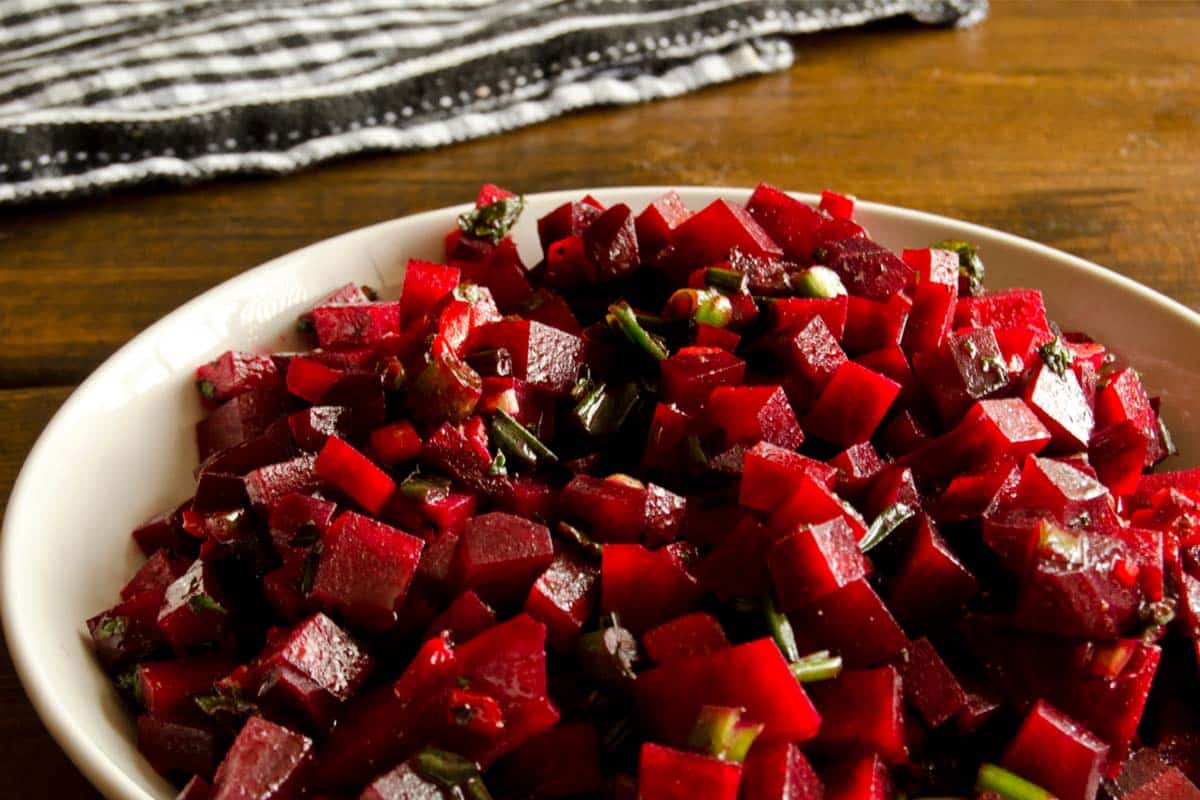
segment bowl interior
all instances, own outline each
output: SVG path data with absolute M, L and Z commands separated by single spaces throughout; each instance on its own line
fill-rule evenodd
M 407 256 L 440 259 L 442 238 L 462 208 L 433 211 L 359 230 L 290 254 L 244 274 L 195 299 L 145 331 L 98 369 L 61 409 L 41 437 L 14 487 L 0 546 L 0 602 L 8 645 L 26 688 L 50 730 L 78 766 L 108 798 L 130 800 L 173 797 L 173 791 L 137 754 L 130 719 L 89 652 L 81 622 L 112 604 L 120 587 L 142 560 L 127 534 L 137 523 L 189 496 L 196 457 L 192 426 L 202 415 L 190 377 L 195 366 L 229 349 L 287 349 L 296 312 L 348 280 L 383 287 L 384 296 L 397 296 Z M 894 248 L 919 247 L 950 236 L 978 243 L 987 264 L 989 287 L 1034 286 L 1044 290 L 1052 317 L 1066 330 L 1085 330 L 1132 361 L 1163 400 L 1166 417 L 1182 452 L 1170 468 L 1200 465 L 1200 316 L 1131 281 L 1060 252 L 995 231 L 930 215 L 862 202 L 858 215 L 877 240 Z M 516 234 L 528 264 L 539 258 L 534 220 L 585 190 L 532 195 Z M 603 203 L 627 202 L 637 210 L 663 192 L 656 187 L 592 190 Z M 679 191 L 694 209 L 720 196 L 745 201 L 747 190 L 694 188 Z

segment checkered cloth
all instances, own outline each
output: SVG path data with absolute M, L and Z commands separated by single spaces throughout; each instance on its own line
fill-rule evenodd
M 0 0 L 0 204 L 76 194 L 153 180 L 194 181 L 234 172 L 283 173 L 348 153 L 432 147 L 526 125 L 575 109 L 673 96 L 709 84 L 787 67 L 794 54 L 786 35 L 854 25 L 903 14 L 929 24 L 971 24 L 986 15 L 988 0 Z

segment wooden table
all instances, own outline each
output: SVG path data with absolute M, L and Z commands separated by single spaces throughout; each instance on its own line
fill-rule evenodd
M 429 152 L 353 158 L 284 179 L 237 179 L 185 189 L 129 191 L 99 199 L 0 212 L 0 414 L 7 432 L 0 442 L 0 512 L 25 454 L 55 409 L 92 369 L 146 325 L 198 293 L 260 262 L 336 233 L 404 214 L 466 200 L 484 178 L 527 192 L 573 187 L 639 184 L 713 184 L 749 186 L 763 179 L 797 191 L 833 187 L 870 199 L 969 219 L 1048 243 L 1117 269 L 1200 310 L 1200 203 L 1200 5 L 1174 2 L 997 2 L 989 22 L 966 31 L 890 26 L 804 38 L 792 70 L 649 105 L 587 112 L 508 134 Z M 90 798 L 96 796 L 44 732 L 4 656 L 0 673 L 0 797 Z

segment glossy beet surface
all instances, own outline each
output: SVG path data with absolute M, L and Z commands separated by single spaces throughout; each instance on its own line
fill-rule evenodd
M 147 560 L 121 590 L 119 602 L 86 622 L 98 659 L 137 716 L 138 744 L 150 764 L 193 798 L 720 798 L 724 800 L 1005 796 L 1090 800 L 1193 792 L 1195 715 L 1171 702 L 1194 685 L 1200 618 L 1200 484 L 1195 471 L 1149 474 L 1173 449 L 1150 386 L 1101 344 L 1056 326 L 1036 288 L 987 292 L 978 286 L 978 256 L 966 242 L 919 242 L 897 255 L 854 221 L 854 198 L 828 191 L 815 209 L 764 183 L 745 206 L 726 200 L 690 210 L 672 192 L 643 210 L 582 197 L 537 221 L 544 258 L 527 266 L 509 232 L 524 200 L 490 183 L 446 239 L 445 263 L 410 260 L 398 300 L 346 284 L 299 319 L 311 349 L 287 354 L 228 353 L 197 370 L 199 464 L 195 497 L 133 531 Z M 1162 769 L 1130 773 L 1156 758 Z

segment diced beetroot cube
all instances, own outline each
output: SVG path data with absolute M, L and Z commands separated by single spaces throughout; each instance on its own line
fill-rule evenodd
M 458 264 L 463 270 L 463 278 L 490 290 L 497 306 L 506 312 L 514 311 L 531 298 L 532 290 L 528 276 L 528 270 L 522 261 L 516 244 L 511 237 L 505 237 L 483 258 L 477 261 Z
M 270 384 L 235 395 L 212 410 L 205 419 L 196 424 L 196 439 L 201 460 L 205 461 L 211 456 L 262 436 L 267 433 L 272 424 L 282 412 L 282 393 L 277 384 Z
M 775 742 L 753 745 L 744 763 L 740 794 L 741 800 L 822 800 L 825 791 L 817 774 L 795 743 Z
M 330 525 L 336 510 L 336 504 L 310 495 L 293 493 L 282 496 L 269 507 L 268 525 L 272 541 L 280 558 L 286 562 L 307 557 L 309 547 Z
M 194 775 L 184 787 L 176 798 L 176 800 L 211 800 L 212 787 L 204 778 L 199 775 Z
M 772 331 L 784 331 L 801 328 L 808 325 L 812 320 L 819 317 L 833 337 L 840 342 L 845 328 L 847 312 L 847 298 L 844 294 L 829 298 L 781 298 L 770 304 L 769 310 Z
M 180 526 L 182 511 L 189 507 L 191 500 L 178 508 L 159 513 L 145 521 L 131 532 L 131 536 L 143 554 L 149 556 L 160 549 L 167 548 L 176 552 L 185 544 L 186 537 Z
M 660 363 L 663 403 L 676 405 L 687 412 L 695 412 L 701 408 L 711 392 L 719 386 L 742 384 L 745 374 L 745 362 L 728 352 L 717 348 L 685 347 Z
M 359 795 L 358 800 L 442 800 L 445 796 L 439 784 L 423 777 L 406 761 L 378 777 Z
M 1174 489 L 1187 492 L 1200 492 L 1200 467 L 1184 470 L 1142 475 L 1139 480 L 1137 489 L 1134 495 L 1128 499 L 1129 503 L 1138 508 L 1149 506 L 1157 493 L 1165 489 Z
M 1138 375 L 1132 368 L 1125 368 L 1109 377 L 1107 385 L 1096 395 L 1096 422 L 1102 428 L 1127 420 L 1131 421 L 1147 440 L 1146 466 L 1152 466 L 1168 454 L 1160 445 L 1158 433 L 1158 416 Z
M 817 234 L 824 219 L 822 214 L 771 185 L 763 183 L 756 188 L 747 205 L 747 211 L 782 249 L 788 258 L 806 264 L 811 263 L 814 249 L 818 246 Z
M 224 659 L 199 657 L 139 663 L 135 673 L 136 688 L 135 693 L 145 710 L 159 720 L 186 721 L 197 717 L 198 710 L 192 700 L 195 695 L 212 693 L 214 683 L 233 669 L 235 665 Z
M 296 357 L 291 359 L 287 370 L 286 385 L 290 393 L 311 403 L 320 403 L 330 391 L 347 373 L 327 366 L 309 358 Z
M 537 221 L 538 235 L 543 250 L 547 250 L 552 243 L 569 236 L 581 237 L 587 228 L 603 211 L 599 204 L 581 201 L 563 204 Z
M 1134 421 L 1127 419 L 1104 428 L 1093 435 L 1088 447 L 1089 462 L 1096 469 L 1098 477 L 1114 496 L 1120 497 L 1134 493 L 1146 463 L 1146 454 L 1149 443 Z
M 372 455 L 384 464 L 393 465 L 413 460 L 420 455 L 423 443 L 417 431 L 408 420 L 388 424 L 371 432 L 369 437 Z
M 869 440 L 900 391 L 900 385 L 885 376 L 852 362 L 847 362 L 840 367 L 820 395 L 816 404 L 805 417 L 802 424 L 807 431 L 831 443 L 846 446 Z
M 197 479 L 196 494 L 192 502 L 192 509 L 197 512 L 207 513 L 218 510 L 243 507 L 249 504 L 249 498 L 246 492 L 244 476 L 228 472 L 218 472 L 202 470 Z
M 673 189 L 652 202 L 635 220 L 635 227 L 640 251 L 644 257 L 652 259 L 658 252 L 671 243 L 674 229 L 690 216 L 690 212 L 684 205 L 678 194 Z
M 524 611 L 547 626 L 547 637 L 551 646 L 560 651 L 568 651 L 594 610 L 598 597 L 600 570 L 573 551 L 565 548 L 559 551 L 544 572 L 537 578 L 525 600 Z
M 212 454 L 202 462 L 199 472 L 202 476 L 206 474 L 223 474 L 244 475 L 252 470 L 294 457 L 296 452 L 291 443 L 287 422 L 281 418 L 272 423 L 259 435 L 218 452 Z M 229 402 L 237 402 L 245 395 Z
M 978 730 L 994 718 L 1004 706 L 1003 700 L 993 688 L 973 684 L 963 687 L 966 694 L 966 703 L 955 717 L 956 728 L 962 733 L 970 733 Z
M 655 664 L 661 666 L 685 658 L 717 651 L 729 647 L 729 643 L 719 622 L 709 614 L 697 612 L 679 617 L 649 630 L 643 635 L 643 644 L 649 657 Z
M 938 350 L 917 353 L 914 357 L 914 366 L 917 376 L 933 400 L 945 423 L 954 423 L 975 400 L 981 399 L 1007 386 L 1009 375 L 992 328 L 984 328 L 949 336 Z
M 531 738 L 493 768 L 493 773 L 498 773 L 506 787 L 514 789 L 529 797 L 555 798 L 588 794 L 600 790 L 603 780 L 600 764 L 600 742 L 594 726 L 586 721 L 557 725 Z
M 844 195 L 828 190 L 824 190 L 821 195 L 821 199 L 818 208 L 827 213 L 832 217 L 840 219 L 852 219 L 855 199 L 851 196 Z
M 720 705 L 744 708 L 743 720 L 749 723 L 762 723 L 765 727 L 755 744 L 776 741 L 805 741 L 815 736 L 820 725 L 820 718 L 801 685 L 795 678 L 773 640 L 767 638 L 680 660 L 640 673 L 634 687 L 641 718 L 654 738 L 676 746 L 684 746 L 702 705 Z
M 550 286 L 562 289 L 595 283 L 594 269 L 587 257 L 582 237 L 578 235 L 570 235 L 554 241 L 545 247 L 545 266 L 542 276 L 544 282 Z
M 395 482 L 369 459 L 343 440 L 335 436 L 330 436 L 315 461 L 314 469 L 321 480 L 335 487 L 373 514 L 379 514 L 395 490 Z
M 293 628 L 284 638 L 269 645 L 254 665 L 260 676 L 259 696 L 284 705 L 301 713 L 311 722 L 322 727 L 327 725 L 338 706 L 356 694 L 372 669 L 373 661 L 357 642 L 325 615 L 319 613 Z
M 847 360 L 846 355 L 820 316 L 814 316 L 807 324 L 788 329 L 777 342 L 775 348 L 788 371 L 802 378 L 812 394 L 816 394 L 823 390 L 838 370 Z
M 895 458 L 903 458 L 920 451 L 933 439 L 925 425 L 908 409 L 897 412 L 879 431 L 876 438 L 881 451 Z
M 447 632 L 454 643 L 464 643 L 480 633 L 496 624 L 496 615 L 494 610 L 480 599 L 475 592 L 469 590 L 460 594 L 430 625 L 425 636 L 426 640 Z
M 922 637 L 911 642 L 900 665 L 905 697 L 931 728 L 937 728 L 955 717 L 968 703 L 967 693 L 928 639 Z
M 704 421 L 707 426 L 721 433 L 724 448 L 739 443 L 751 444 L 762 441 L 788 449 L 796 449 L 803 441 L 803 434 L 782 387 L 776 386 L 720 386 L 710 394 L 704 409 Z
M 445 423 L 426 439 L 421 456 L 423 463 L 448 476 L 472 491 L 495 497 L 503 497 L 511 492 L 511 485 L 507 478 L 490 472 L 492 461 L 490 454 L 478 451 L 459 427 Z
M 558 394 L 566 393 L 574 386 L 583 363 L 584 345 L 580 337 L 538 322 L 526 320 L 506 320 L 481 326 L 472 336 L 472 350 L 506 348 L 512 359 L 512 375 L 525 381 L 534 387 Z
M 811 652 L 827 649 L 840 654 L 848 667 L 855 668 L 872 666 L 893 660 L 907 645 L 908 639 L 890 612 L 865 578 L 859 578 L 816 602 L 789 614 L 802 652 Z
M 590 535 L 601 542 L 620 541 L 638 541 L 646 525 L 646 515 L 648 495 L 646 488 L 615 480 L 597 478 L 585 475 L 576 475 L 562 491 L 559 503 L 562 514 L 567 518 L 582 521 Z
M 1061 451 L 1073 452 L 1086 448 L 1091 437 L 1094 426 L 1092 410 L 1074 372 L 1067 369 L 1061 376 L 1044 363 L 1035 367 L 1035 372 L 1026 385 L 1023 396 L 1028 404 L 1052 433 L 1055 447 Z
M 458 585 L 476 591 L 485 601 L 502 605 L 518 602 L 526 595 L 538 576 L 553 560 L 554 552 L 549 530 L 544 526 L 526 519 L 502 512 L 493 512 L 475 517 L 467 522 L 462 529 L 453 569 Z
M 672 237 L 673 250 L 672 261 L 691 268 L 714 264 L 727 258 L 734 248 L 748 255 L 769 258 L 777 258 L 783 255 L 782 251 L 742 205 L 719 199 L 697 212 L 677 226 Z
M 903 712 L 903 695 L 901 677 L 894 666 L 866 670 L 845 670 L 835 679 L 813 684 L 810 692 L 822 719 L 822 726 L 812 745 L 821 751 L 837 755 L 878 753 L 891 764 L 903 762 L 907 756 Z
M 887 377 L 899 384 L 901 388 L 899 399 L 901 404 L 908 405 L 913 392 L 915 381 L 908 359 L 903 350 L 897 345 L 891 345 L 886 347 L 861 354 L 855 358 L 855 362 Z
M 1028 327 L 1019 328 L 999 328 L 994 330 L 1003 357 L 1011 372 L 1016 373 L 1036 364 L 1040 359 L 1037 351 L 1044 338 L 1044 334 L 1036 329 Z
M 764 441 L 747 451 L 745 455 L 738 502 L 742 506 L 762 511 L 773 511 L 791 497 L 807 478 L 827 486 L 836 476 L 836 467 Z
M 155 770 L 163 774 L 194 774 L 211 777 L 216 769 L 220 758 L 221 743 L 216 732 L 206 726 L 197 723 L 179 722 L 159 719 L 149 714 L 140 714 L 137 719 L 137 748 Z
M 168 585 L 184 573 L 189 565 L 186 560 L 172 557 L 167 550 L 161 549 L 154 552 L 121 590 L 120 596 L 123 601 L 127 601 L 136 595 L 146 591 L 164 592 Z
M 175 581 L 166 590 L 157 617 L 157 624 L 165 637 L 178 652 L 194 646 L 218 641 L 228 624 L 228 610 L 222 602 L 223 594 L 214 576 L 212 567 L 198 559 Z
M 1006 750 L 1002 764 L 1006 768 L 1044 788 L 1063 800 L 1094 800 L 1099 787 L 1102 768 L 1109 748 L 1085 728 L 1043 701 L 1039 701 L 1024 721 L 1018 733 Z
M 281 566 L 266 573 L 263 578 L 263 596 L 273 611 L 285 620 L 294 621 L 315 610 L 304 590 L 305 584 L 306 570 L 311 569 L 304 559 L 296 557 Z
M 884 302 L 909 285 L 914 277 L 914 270 L 890 250 L 866 238 L 853 238 L 831 243 L 824 263 L 839 275 L 850 294 L 878 302 Z
M 901 252 L 901 257 L 914 271 L 918 286 L 929 284 L 953 287 L 956 295 L 959 276 L 959 256 L 952 251 L 939 249 L 907 249 Z
M 862 513 L 873 519 L 881 514 L 889 507 L 897 503 L 903 503 L 912 508 L 919 508 L 922 504 L 921 497 L 916 486 L 912 470 L 898 463 L 894 463 L 885 467 L 871 483 L 861 503 Z
M 400 328 L 400 302 L 374 302 L 363 304 L 318 306 L 310 312 L 320 347 L 355 346 L 376 344 L 387 336 L 398 333 Z
M 313 585 L 312 597 L 321 605 L 339 614 L 350 623 L 371 630 L 385 629 L 395 623 L 397 610 L 404 599 L 418 563 L 424 543 L 401 530 L 347 510 L 337 518 L 322 537 L 322 548 Z
M 465 354 L 475 330 L 484 325 L 501 320 L 500 315 L 489 289 L 483 286 L 469 285 L 470 300 L 458 298 L 458 291 L 437 313 L 434 336 L 429 346 L 430 355 L 435 359 L 445 356 L 460 358 Z
M 238 735 L 218 768 L 215 776 L 213 800 L 241 800 L 245 798 L 259 798 L 263 800 L 287 800 L 301 796 L 306 786 L 306 772 L 312 757 L 313 744 L 310 739 L 260 717 L 251 717 Z
M 891 800 L 894 796 L 893 784 L 890 772 L 884 760 L 878 754 L 840 762 L 825 770 L 823 774 L 826 784 L 825 800 Z
M 765 565 L 765 557 L 773 541 L 765 526 L 751 517 L 732 527 L 707 556 L 699 564 L 696 571 L 703 589 L 723 600 L 738 597 L 758 597 L 769 578 Z
M 841 337 L 842 345 L 848 353 L 857 354 L 901 344 L 913 303 L 904 293 L 896 293 L 885 301 L 877 301 L 854 295 L 848 296 L 845 328 Z
M 792 611 L 817 600 L 866 575 L 867 565 L 852 531 L 840 516 L 826 522 L 799 528 L 778 541 L 768 552 L 767 563 L 781 610 Z
M 617 279 L 634 271 L 640 265 L 637 235 L 632 211 L 627 204 L 619 203 L 607 209 L 587 226 L 582 235 L 586 255 L 595 268 L 597 276 L 601 281 Z
M 319 451 L 329 436 L 347 437 L 353 434 L 352 417 L 349 407 L 341 406 L 314 406 L 288 415 L 288 424 L 293 440 L 301 450 L 312 452 Z
M 647 742 L 642 747 L 639 761 L 638 788 L 638 800 L 737 800 L 742 767 L 737 763 L 718 759 L 696 753 L 678 750 Z
M 917 626 L 953 613 L 978 592 L 978 581 L 954 554 L 926 515 L 921 515 L 909 554 L 891 583 L 888 592 L 889 606 L 905 624 Z
M 982 467 L 982 471 L 955 476 L 946 487 L 930 513 L 940 522 L 957 522 L 980 516 L 990 511 L 1010 504 L 1016 495 L 1019 484 L 1021 471 L 1011 459 L 1001 458 L 989 467 Z
M 278 384 L 280 380 L 279 372 L 270 356 L 228 351 L 215 360 L 198 368 L 196 372 L 196 378 L 202 397 L 206 403 L 214 405 L 223 403 L 230 398 L 245 392 Z
M 1051 336 L 1044 302 L 1041 291 L 1029 289 L 1007 289 L 991 292 L 981 297 L 963 297 L 958 302 L 954 321 L 956 327 L 990 328 L 1011 328 L 1030 327 L 1042 333 L 1043 339 L 1039 344 L 1051 340 Z
M 409 259 L 405 271 L 405 275 L 399 304 L 401 319 L 407 323 L 423 317 L 458 286 L 461 276 L 460 270 L 454 267 L 415 259 Z
M 164 594 L 159 591 L 144 591 L 89 619 L 86 623 L 98 659 L 107 670 L 116 670 L 151 656 L 163 646 L 163 635 L 157 626 L 157 615 Z
M 617 612 L 623 626 L 639 635 L 653 627 L 690 610 L 699 597 L 700 592 L 697 581 L 687 567 L 693 552 L 687 544 L 676 543 L 652 551 L 638 544 L 608 544 L 603 549 L 601 572 L 601 609 L 606 613 Z
M 870 442 L 863 442 L 851 446 L 826 462 L 838 470 L 835 486 L 839 493 L 852 497 L 857 495 L 887 466 Z
M 347 346 L 324 349 L 318 348 L 308 354 L 313 360 L 332 368 L 344 371 L 366 371 L 373 370 L 378 362 L 384 357 L 381 352 L 381 346 L 385 344 L 390 347 L 399 335 L 394 333 L 383 338 L 378 346 L 372 345 Z
M 1131 792 L 1122 796 L 1122 800 L 1200 800 L 1200 791 L 1178 767 L 1168 767 L 1136 788 Z
M 654 547 L 675 541 L 680 534 L 687 511 L 688 501 L 684 497 L 653 483 L 647 484 L 646 525 L 643 535 L 643 541 L 647 546 Z
M 520 313 L 522 317 L 539 322 L 576 336 L 581 334 L 582 328 L 568 302 L 556 291 L 542 288 L 537 290 L 522 304 Z
M 692 424 L 692 417 L 674 406 L 657 402 L 652 419 L 642 460 L 645 467 L 675 470 L 680 462 L 680 450 Z
M 1063 461 L 1032 456 L 1024 463 L 1016 504 L 1032 508 L 1042 508 L 1051 511 L 1063 524 L 1073 524 L 1082 514 L 1086 514 L 1085 520 L 1096 521 L 1105 518 L 1104 510 L 1110 508 L 1111 499 L 1105 487 L 1089 474 Z

